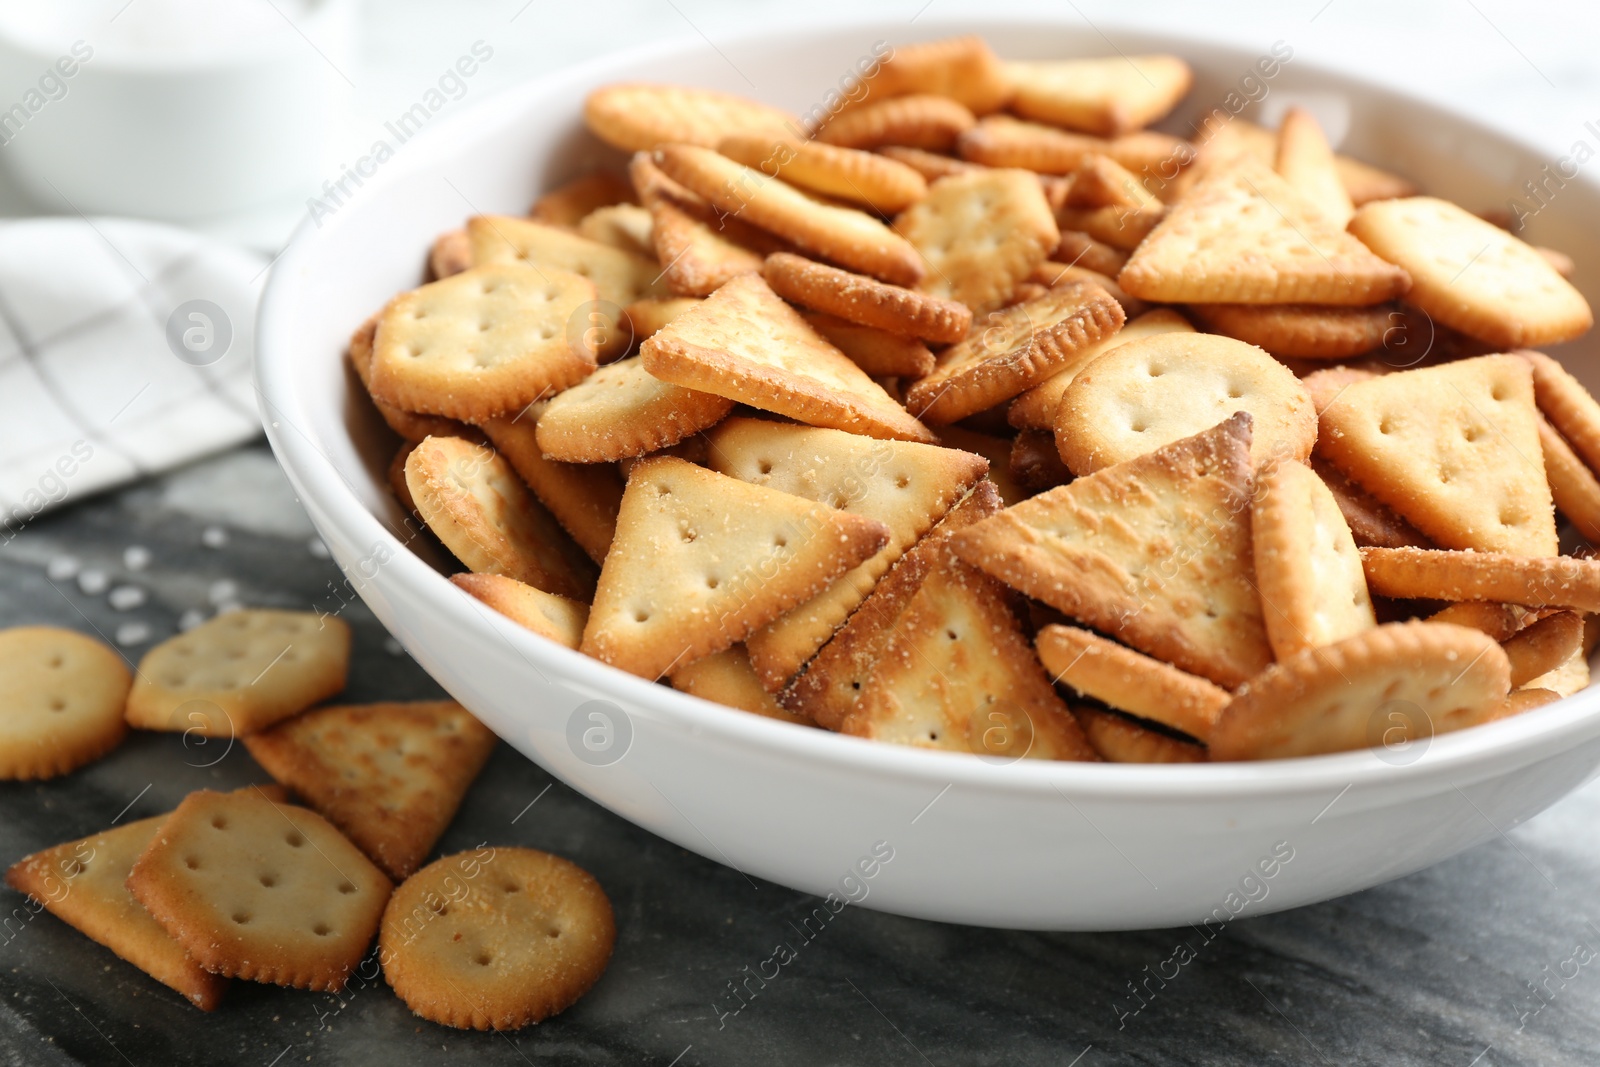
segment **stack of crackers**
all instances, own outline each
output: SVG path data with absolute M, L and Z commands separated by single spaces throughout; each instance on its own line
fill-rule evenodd
M 231 792 L 193 791 L 170 813 L 121 825 L 29 855 L 6 870 L 7 882 L 71 925 L 209 1012 L 219 1005 L 229 977 L 330 992 L 343 990 L 377 938 L 377 963 L 398 994 L 421 1016 L 450 1026 L 505 1029 L 533 1023 L 574 1003 L 598 978 L 610 957 L 615 928 L 609 902 L 591 875 L 563 859 L 530 849 L 484 849 L 424 864 L 495 745 L 494 735 L 454 700 L 311 707 L 344 689 L 351 639 L 343 621 L 313 613 L 247 609 L 223 615 L 151 648 L 132 674 L 115 651 L 90 637 L 46 626 L 0 630 L 0 679 L 10 702 L 0 730 L 0 778 L 44 778 L 66 773 L 115 749 L 129 727 L 177 732 L 207 767 L 222 761 L 237 739 L 277 782 Z
M 1174 55 L 1007 63 L 975 36 L 896 48 L 819 127 L 756 101 L 702 89 L 633 83 L 598 88 L 583 106 L 590 131 L 631 158 L 541 196 L 527 217 L 477 216 L 433 245 L 430 282 L 394 298 L 354 334 L 349 357 L 379 411 L 403 440 L 390 473 L 395 492 L 465 567 L 457 586 L 542 635 L 627 672 L 749 712 L 869 738 L 989 757 L 1174 762 L 1300 756 L 1406 742 L 1530 709 L 1585 686 L 1600 604 L 1600 563 L 1560 549 L 1556 510 L 1571 524 L 1568 547 L 1600 535 L 1600 406 L 1540 346 L 1574 339 L 1591 326 L 1590 306 L 1562 275 L 1570 262 L 1383 171 L 1335 153 L 1312 115 L 1296 108 L 1271 132 L 1215 109 L 1184 138 L 1146 128 L 1177 107 L 1192 78 Z

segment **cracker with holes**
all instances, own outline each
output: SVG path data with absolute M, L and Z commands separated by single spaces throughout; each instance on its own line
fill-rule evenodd
M 1278 662 L 1241 687 L 1216 724 L 1210 743 L 1212 760 L 1277 759 L 1407 743 L 1484 722 L 1493 717 L 1510 688 L 1510 667 L 1504 651 L 1481 631 L 1442 623 L 1410 622 L 1378 626 L 1331 645 L 1305 650 Z
M 762 269 L 766 281 L 782 298 L 859 324 L 938 343 L 953 343 L 965 337 L 972 322 L 972 312 L 965 304 L 892 285 L 790 254 L 778 253 L 768 257 Z
M 564 462 L 548 457 L 536 439 L 536 426 L 550 402 L 538 402 L 512 417 L 502 416 L 482 422 L 481 428 L 498 453 L 508 462 L 540 502 L 596 563 L 602 563 L 614 532 L 616 517 L 623 489 L 622 480 L 611 470 Z M 575 388 L 584 389 L 598 374 Z
M 784 708 L 836 731 L 854 706 L 882 656 L 904 610 L 937 561 L 945 558 L 951 533 L 998 512 L 1003 504 L 993 483 L 982 481 L 896 562 L 856 610 L 788 687 L 777 696 Z
M 941 353 L 932 372 L 907 389 L 907 407 L 913 414 L 934 425 L 948 424 L 997 405 L 1079 363 L 1084 353 L 1110 340 L 1124 324 L 1124 311 L 1105 290 L 1091 283 L 1074 283 L 1047 290 L 1042 296 L 983 316 L 964 340 Z
M 791 136 L 800 129 L 800 120 L 784 111 L 735 95 L 707 89 L 644 83 L 615 83 L 593 90 L 584 102 L 584 119 L 589 128 L 604 141 L 625 151 L 649 150 L 664 142 L 711 146 L 732 133 L 761 133 Z
M 1401 599 L 1502 602 L 1530 607 L 1570 609 L 1590 613 L 1600 613 L 1600 561 L 1558 556 L 1526 557 L 1497 552 L 1461 551 L 1407 548 L 1362 548 L 1363 565 L 1370 590 L 1375 594 Z
M 957 101 L 977 114 L 988 114 L 1004 106 L 1013 91 L 1005 67 L 982 37 L 974 35 L 963 36 L 896 46 L 863 77 L 864 99 L 871 100 L 920 93 L 940 95 Z
M 1350 232 L 1381 256 L 1407 270 L 1413 281 L 1408 300 L 1439 322 L 1492 345 L 1508 349 L 1571 340 L 1585 333 L 1594 322 L 1586 299 L 1534 249 L 1510 233 L 1449 202 L 1428 196 L 1381 201 L 1363 206 L 1350 222 Z
M 168 817 L 164 814 L 132 822 L 36 852 L 16 862 L 4 873 L 7 885 L 36 899 L 56 917 L 176 992 L 205 1012 L 217 1009 L 226 990 L 227 980 L 202 968 L 130 893 L 124 884 L 136 860 L 145 852 Z M 271 799 L 282 803 L 287 796 L 280 786 L 246 787 L 244 791 L 260 789 Z
M 1386 375 L 1352 383 L 1322 412 L 1318 451 L 1442 547 L 1540 556 L 1555 555 L 1558 549 L 1550 490 L 1544 468 L 1529 364 L 1513 355 L 1494 355 Z
M 1070 175 L 1089 154 L 1105 155 L 1133 173 L 1167 172 L 1192 157 L 1195 149 L 1186 142 L 1168 135 L 1147 131 L 1135 132 L 1108 139 L 1067 131 L 1002 115 L 993 115 L 984 119 L 960 137 L 956 148 L 962 159 L 996 168 L 1019 168 L 1047 175 Z
M 502 574 L 573 599 L 587 600 L 594 586 L 594 564 L 532 496 L 507 461 L 492 449 L 457 438 L 430 437 L 415 448 L 406 461 L 406 482 L 419 513 L 435 535 L 472 572 Z
M 1193 76 L 1185 60 L 1173 55 L 1136 55 L 1128 56 L 1006 63 L 1006 69 L 1015 87 L 1010 109 L 1025 118 L 1109 138 L 1139 130 L 1167 114 L 1188 90 Z
M 877 440 L 839 431 L 736 418 L 725 422 L 710 434 L 711 467 L 720 473 L 847 511 L 883 523 L 891 533 L 887 544 L 816 597 L 796 607 L 746 638 L 746 645 L 758 675 L 769 690 L 778 690 L 811 658 L 864 599 L 891 565 L 953 506 L 987 472 L 987 461 L 970 453 L 918 443 Z
M 932 434 L 890 397 L 855 364 L 815 332 L 797 312 L 776 295 L 757 274 L 738 277 L 647 340 L 640 349 L 643 366 L 653 377 L 685 388 L 710 393 L 807 423 L 876 437 L 932 442 Z
M 1285 115 L 1278 131 L 1274 170 L 1318 209 L 1326 220 L 1338 227 L 1346 227 L 1355 210 L 1349 194 L 1340 178 L 1333 153 L 1317 120 L 1303 107 L 1291 107 Z
M 876 664 L 838 729 L 843 733 L 910 746 L 976 754 L 995 761 L 1009 762 L 1018 759 L 1093 760 L 1097 757 L 1051 684 L 1024 635 L 1013 595 L 997 580 L 958 559 L 944 542 L 935 548 L 929 571 L 898 616 Z
M 309 809 L 277 803 L 258 791 L 225 794 L 204 790 L 190 794 L 166 819 L 127 877 L 127 889 L 200 966 L 214 974 L 300 988 L 335 991 L 343 988 L 350 972 L 367 952 L 392 888 L 390 880 L 328 821 Z
M 1079 352 L 1066 364 L 1038 384 L 1017 395 L 1007 408 L 1007 422 L 1016 429 L 1054 432 L 1056 413 L 1061 401 L 1077 372 L 1101 355 L 1126 343 L 1166 333 L 1193 333 L 1193 328 L 1183 316 L 1171 309 L 1160 308 L 1131 319 L 1118 331 Z
M 885 216 L 905 209 L 927 194 L 927 181 L 913 167 L 881 155 L 819 142 L 772 136 L 737 134 L 723 139 L 717 146 L 719 152 L 746 166 L 780 178 L 804 190 L 860 206 Z
M 1085 697 L 1097 700 L 1119 711 L 1159 723 L 1203 742 L 1208 738 L 1219 715 L 1232 698 L 1229 690 L 1081 628 L 1052 624 L 1040 630 L 1035 643 L 1039 657 L 1055 682 L 1066 684 Z
M 895 226 L 930 266 L 919 287 L 924 292 L 963 303 L 979 316 L 1005 304 L 1015 287 L 1045 260 L 1061 239 L 1059 231 L 1036 177 L 1020 170 L 987 170 L 940 179 L 931 186 L 927 197 L 896 218 Z
M 595 353 L 570 328 L 574 315 L 597 298 L 594 283 L 573 273 L 514 262 L 477 267 L 393 298 L 380 315 L 373 343 L 369 389 L 377 400 L 404 410 L 470 421 L 512 411 L 581 380 L 595 369 Z
M 541 1021 L 570 1007 L 590 989 L 605 970 L 616 939 L 612 906 L 600 884 L 587 872 L 559 856 L 524 848 L 483 848 L 443 858 L 416 873 L 397 889 L 383 913 L 378 949 L 386 979 L 407 1007 L 425 1020 L 462 1029 L 510 1030 Z
M 123 709 L 133 678 L 121 656 L 103 642 L 69 630 L 42 625 L 0 630 L 0 692 L 5 693 L 6 707 L 0 719 L 0 780 L 39 779 L 63 775 L 106 754 L 121 742 L 126 732 Z
M 913 94 L 894 98 L 872 101 L 837 115 L 817 132 L 816 139 L 830 145 L 853 149 L 872 149 L 886 145 L 900 145 L 932 151 L 947 151 L 955 145 L 959 137 L 977 122 L 972 112 L 959 103 L 946 97 L 930 94 Z
M 371 393 L 373 347 L 379 319 L 379 315 L 373 315 L 357 328 L 349 342 L 347 354 L 353 369 L 376 409 L 389 427 L 408 442 L 419 441 L 432 434 L 447 434 L 470 435 L 475 432 L 466 424 L 455 419 L 407 411 L 385 402 Z
M 717 473 L 666 456 L 641 462 L 631 470 L 613 545 L 602 571 L 580 650 L 644 678 L 656 679 L 673 667 L 730 646 L 823 591 L 833 581 L 886 546 L 891 532 L 880 522 Z
M 320 707 L 244 740 L 247 749 L 261 766 L 336 826 L 391 877 L 400 881 L 415 871 L 447 827 L 466 792 L 493 749 L 497 738 L 462 706 L 449 700 Z
M 762 683 L 751 663 L 747 649 L 741 644 L 694 661 L 673 671 L 670 680 L 673 688 L 713 702 L 755 714 L 801 725 L 813 725 L 809 719 L 784 708 Z
M 551 640 L 573 649 L 579 646 L 583 629 L 588 617 L 588 605 L 535 587 L 502 575 L 465 573 L 454 575 L 450 579 L 453 584 L 484 604 L 521 625 Z
M 529 217 L 550 225 L 576 228 L 582 219 L 605 207 L 626 203 L 633 199 L 633 191 L 629 183 L 610 171 L 597 170 L 573 179 L 538 197 L 529 210 Z
M 1290 459 L 1265 466 L 1258 476 L 1251 517 L 1255 571 L 1268 638 L 1279 660 L 1306 649 L 1331 644 L 1377 625 L 1357 546 L 1330 490 L 1308 466 Z
M 598 463 L 647 454 L 671 446 L 721 421 L 734 408 L 733 400 L 711 393 L 676 385 L 650 374 L 641 358 L 633 357 L 602 368 L 591 378 L 554 398 L 540 415 L 535 427 L 536 446 L 551 460 L 570 463 Z
M 1169 211 L 1130 258 L 1117 279 L 1130 294 L 1152 301 L 1202 303 L 1370 305 L 1405 294 L 1411 283 L 1407 270 L 1384 260 L 1323 216 L 1320 210 L 1275 173 L 1247 157 L 1240 157 L 1209 170 Z
M 1077 474 L 1086 474 L 1131 459 L 1205 430 L 1238 411 L 1248 411 L 1252 417 L 1251 458 L 1256 465 L 1283 459 L 1306 460 L 1317 440 L 1317 420 L 1309 395 L 1288 369 L 1258 348 L 1218 335 L 1172 332 L 1112 347 L 1078 372 L 1066 390 L 1056 412 L 1055 433 L 1062 460 Z
M 1085 705 L 1073 708 L 1073 713 L 1093 749 L 1107 762 L 1124 763 L 1185 763 L 1206 762 L 1210 757 L 1203 746 L 1157 732 L 1125 716 Z
M 914 338 L 847 321 L 823 312 L 802 310 L 801 315 L 808 325 L 870 376 L 903 378 L 913 380 L 923 377 L 933 369 L 936 359 L 928 346 Z
M 582 329 L 573 328 L 570 320 L 562 322 L 559 333 L 576 343 L 593 349 L 598 356 L 609 358 L 624 352 L 631 339 L 619 325 L 620 309 L 643 297 L 664 297 L 671 294 L 661 280 L 661 268 L 649 257 L 604 244 L 572 232 L 531 220 L 502 216 L 479 216 L 468 219 L 467 228 L 475 266 L 526 265 L 555 282 L 567 274 L 576 274 L 594 283 L 596 307 L 586 308 L 581 320 Z
M 1250 413 L 1241 411 L 1211 429 L 1043 493 L 954 536 L 957 553 L 1022 592 L 1162 660 L 1225 686 L 1237 686 L 1272 661 L 1254 581 L 1249 516 L 1251 486 Z
M 222 614 L 184 633 L 173 636 L 150 649 L 142 659 L 126 705 L 127 724 L 140 729 L 173 731 L 205 737 L 230 738 L 257 732 L 343 690 L 350 656 L 349 626 L 335 616 L 306 612 L 252 609 Z
M 913 285 L 922 278 L 925 268 L 915 248 L 878 220 L 858 210 L 829 204 L 808 196 L 784 182 L 709 150 L 679 143 L 658 149 L 651 158 L 667 176 L 678 182 L 722 212 L 790 241 L 797 247 L 841 265 L 900 285 Z

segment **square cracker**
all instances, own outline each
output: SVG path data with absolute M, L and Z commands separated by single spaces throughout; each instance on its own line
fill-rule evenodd
M 1018 284 L 1046 259 L 1060 241 L 1060 233 L 1036 176 L 1021 170 L 986 170 L 944 178 L 932 183 L 928 196 L 896 218 L 895 229 L 913 244 L 931 268 L 918 286 L 922 292 L 963 302 L 978 316 L 1003 306 Z
M 823 339 L 795 310 L 778 297 L 758 274 L 736 277 L 702 303 L 683 314 L 645 341 L 640 351 L 644 369 L 662 381 L 727 398 L 811 424 L 877 437 L 932 442 L 935 437 L 840 351 Z
M 415 872 L 449 824 L 465 794 L 494 747 L 497 738 L 457 702 L 445 700 L 320 707 L 244 740 L 249 753 L 275 778 L 321 813 L 397 882 Z
M 1350 222 L 1350 231 L 1375 252 L 1411 273 L 1413 287 L 1407 299 L 1442 324 L 1504 349 L 1568 341 L 1585 333 L 1594 321 L 1587 300 L 1533 248 L 1511 234 L 1447 201 L 1427 197 L 1379 201 L 1362 207 Z
M 1321 413 L 1318 451 L 1442 547 L 1539 556 L 1555 555 L 1558 549 L 1551 494 L 1546 477 L 1530 365 L 1513 355 L 1493 355 L 1379 376 L 1351 383 Z
M 307 809 L 275 802 L 260 790 L 228 794 L 202 790 L 188 795 L 162 825 L 127 877 L 127 888 L 152 916 L 203 967 L 211 973 L 300 988 L 337 991 L 368 950 L 393 887 L 389 879 L 323 817 Z
M 619 517 L 617 535 L 603 568 L 580 651 L 652 681 L 676 666 L 726 648 L 824 590 L 828 584 L 881 549 L 890 532 L 878 522 L 772 489 L 743 482 L 675 458 L 663 457 L 642 461 L 632 468 Z
M 350 629 L 342 619 L 317 613 L 251 609 L 221 615 L 156 645 L 144 655 L 128 698 L 126 718 L 136 728 L 191 733 L 204 737 L 235 737 L 257 732 L 344 689 L 350 653 Z
M 1249 509 L 1251 492 L 1250 413 L 1241 411 L 1209 430 L 1045 492 L 955 535 L 954 546 L 962 558 L 1031 596 L 1157 658 L 1228 687 L 1237 686 L 1273 661 L 1254 582 Z
M 1382 259 L 1333 223 L 1278 175 L 1247 156 L 1238 156 L 1209 169 L 1166 215 L 1133 254 L 1117 279 L 1131 295 L 1164 302 L 1277 304 L 1291 302 L 1364 306 L 1403 295 L 1411 283 L 1406 271 Z
M 1138 55 L 1031 62 L 1012 62 L 1005 64 L 1015 88 L 1010 107 L 1022 117 L 1110 138 L 1139 130 L 1167 114 L 1184 95 L 1192 82 L 1192 72 L 1182 58 L 1169 55 Z
M 823 503 L 882 522 L 891 531 L 888 544 L 812 599 L 796 607 L 745 639 L 751 661 L 767 690 L 779 691 L 847 619 L 891 565 L 985 475 L 988 461 L 969 453 L 920 443 L 881 441 L 833 430 L 734 417 L 710 433 L 711 467 L 723 474 Z

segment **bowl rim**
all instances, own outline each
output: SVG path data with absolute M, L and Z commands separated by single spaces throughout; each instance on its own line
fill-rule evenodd
M 1146 800 L 1220 800 L 1256 796 L 1331 796 L 1329 807 L 1354 786 L 1414 787 L 1439 778 L 1458 786 L 1518 768 L 1600 731 L 1600 685 L 1513 717 L 1433 737 L 1415 761 L 1387 763 L 1371 749 L 1289 759 L 1193 764 L 1124 764 L 1020 759 L 1002 764 L 964 754 L 873 741 L 733 710 L 627 673 L 502 619 L 498 622 L 403 543 L 358 497 L 300 424 L 309 422 L 294 380 L 292 333 L 297 276 L 324 241 L 362 212 L 359 199 L 321 227 L 303 218 L 269 272 L 257 314 L 255 380 L 260 415 L 272 448 L 298 494 L 357 544 L 387 544 L 393 556 L 382 568 L 392 582 L 414 588 L 449 624 L 492 641 L 502 641 L 539 673 L 577 695 L 588 689 L 625 708 L 625 714 L 714 743 L 760 750 L 770 755 L 925 782 L 933 789 L 959 787 L 992 793 Z M 605 75 L 623 81 L 630 65 L 719 48 L 707 38 L 687 33 L 605 54 L 504 87 L 418 134 L 405 158 L 368 182 L 370 189 L 382 189 L 437 161 L 440 149 L 465 136 L 475 124 L 526 96 L 547 97 Z M 1345 84 L 1447 116 L 1476 135 L 1492 137 L 1538 156 L 1545 151 L 1517 135 L 1409 91 L 1318 64 L 1295 61 L 1296 75 Z M 799 37 L 816 38 L 889 24 L 877 15 L 854 15 L 825 22 L 777 22 L 717 38 L 730 47 Z M 916 23 L 917 41 L 999 26 L 1077 33 L 1065 18 L 1008 13 L 964 18 L 945 15 Z M 1249 63 L 1250 51 L 1236 40 L 1170 34 L 1106 20 L 1093 29 L 1235 55 Z M 1600 180 L 1582 173 L 1577 180 L 1600 193 Z

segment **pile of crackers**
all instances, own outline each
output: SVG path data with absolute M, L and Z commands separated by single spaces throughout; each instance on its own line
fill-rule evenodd
M 1600 535 L 1600 405 L 1540 347 L 1578 338 L 1593 322 L 1566 258 L 1333 149 L 1312 114 L 1293 108 L 1275 132 L 1214 108 L 1180 137 L 1147 129 L 1179 105 L 1192 75 L 1175 55 L 1006 62 L 975 36 L 895 48 L 818 127 L 757 101 L 680 85 L 609 84 L 588 95 L 583 115 L 594 136 L 630 156 L 540 197 L 527 217 L 477 216 L 433 244 L 429 283 L 395 297 L 353 335 L 349 359 L 382 416 L 403 440 L 389 474 L 396 495 L 464 566 L 460 588 L 540 634 L 630 673 L 749 712 L 883 741 L 991 757 L 1163 762 L 1281 758 L 1397 744 L 1515 714 L 1583 688 L 1600 605 L 1600 566 L 1579 545 Z
M 610 904 L 595 878 L 565 859 L 531 849 L 483 847 L 424 864 L 495 745 L 495 736 L 454 700 L 313 706 L 344 689 L 350 654 L 350 629 L 334 616 L 276 610 L 242 610 L 225 614 L 153 647 L 131 673 L 117 652 L 96 639 L 50 626 L 0 630 L 0 680 L 9 702 L 0 730 L 0 779 L 40 779 L 62 775 L 112 751 L 133 728 L 181 733 L 190 766 L 215 766 L 239 743 L 277 782 L 230 792 L 193 791 L 170 813 L 126 823 L 28 855 L 6 870 L 6 882 L 32 897 L 31 911 L 45 909 L 209 1012 L 219 1006 L 230 977 L 327 992 L 382 975 L 417 1015 L 448 1026 L 504 1029 L 524 1026 L 570 1006 L 597 981 L 610 957 L 616 931 Z

